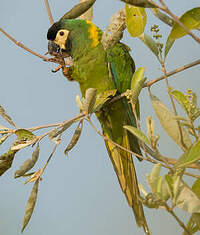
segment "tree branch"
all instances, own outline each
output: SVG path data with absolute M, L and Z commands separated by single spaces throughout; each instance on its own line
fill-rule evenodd
M 180 67 L 174 70 L 169 72 L 165 75 L 167 75 L 167 77 L 169 77 L 175 74 L 183 71 L 187 69 L 197 65 L 200 64 L 200 59 L 197 60 L 193 62 Z M 148 82 L 144 84 L 144 87 L 149 87 L 155 83 L 156 83 L 166 78 L 165 77 L 164 75 L 158 78 L 154 79 L 153 79 Z
M 32 54 L 46 61 L 50 60 L 49 59 L 49 58 L 39 54 L 40 53 L 37 53 L 27 47 L 20 42 L 14 39 L 14 38 L 1 28 L 0 27 L 0 31 L 8 38 L 12 41 L 18 46 L 22 48 Z
M 51 25 L 54 23 L 53 17 L 51 12 L 48 0 L 44 0 L 47 12 L 49 20 Z

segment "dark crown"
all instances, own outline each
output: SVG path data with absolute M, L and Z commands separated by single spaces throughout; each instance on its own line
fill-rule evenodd
M 47 35 L 47 39 L 49 40 L 53 40 L 51 41 L 55 40 L 57 32 L 59 31 L 60 27 L 60 22 L 57 22 L 53 24 L 49 29 Z

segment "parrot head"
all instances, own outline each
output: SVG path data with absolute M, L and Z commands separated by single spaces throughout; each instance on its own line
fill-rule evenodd
M 70 55 L 71 53 L 71 40 L 69 36 L 69 32 L 71 32 L 63 27 L 65 26 L 62 26 L 61 22 L 57 22 L 53 24 L 48 31 L 47 36 L 48 41 L 49 39 L 48 50 L 49 54 L 54 55 L 55 55 L 61 52 L 65 54 Z
M 72 19 L 69 19 L 65 20 L 59 21 L 53 24 L 49 29 L 47 33 L 47 38 L 50 42 L 48 47 L 49 53 L 50 54 L 52 55 L 60 51 L 60 52 L 68 54 L 69 56 L 73 56 L 73 52 L 78 50 L 79 52 L 83 51 L 87 49 L 96 47 L 99 43 L 100 42 L 101 34 L 102 34 L 98 27 L 97 27 L 91 22 L 87 20 Z

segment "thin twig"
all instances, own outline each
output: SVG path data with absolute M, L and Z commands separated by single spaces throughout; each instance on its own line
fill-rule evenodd
M 27 130 L 34 131 L 45 128 L 56 127 L 56 126 L 59 127 L 63 127 L 61 126 L 65 125 L 70 122 L 75 121 L 79 119 L 84 117 L 86 115 L 83 113 L 81 113 L 72 118 L 68 120 L 64 121 L 60 123 L 49 124 L 41 126 L 31 127 L 32 128 L 27 128 Z
M 51 25 L 54 23 L 53 17 L 51 12 L 48 0 L 44 0 L 47 12 L 49 20 Z
M 183 71 L 187 69 L 200 64 L 200 59 L 197 60 L 193 62 L 180 67 L 174 70 L 167 73 L 166 72 L 167 77 L 169 77 L 175 74 Z M 165 77 L 164 75 L 158 78 L 154 79 L 153 79 L 148 82 L 144 84 L 144 87 L 149 87 L 154 84 L 166 78 Z
M 61 123 L 56 124 L 52 124 L 55 126 L 62 127 L 68 123 L 72 122 L 84 117 L 86 115 L 83 113 L 81 113 L 77 115 L 73 118 L 69 120 L 65 121 Z M 38 137 L 38 141 L 39 141 L 51 133 L 52 130 L 49 131 Z M 43 127 L 42 126 L 33 128 L 31 129 L 31 128 L 28 130 L 33 130 L 33 129 L 36 130 L 43 128 L 47 128 L 47 125 Z
M 173 209 L 168 206 L 166 202 L 165 201 L 164 206 L 169 213 L 173 216 L 178 223 L 184 230 L 187 235 L 192 235 L 189 231 L 184 224 L 178 217 L 174 212 Z
M 61 126 L 63 122 L 59 123 L 55 123 L 39 126 L 27 128 L 27 130 L 32 131 L 34 131 L 47 128 L 53 127 L 57 127 Z
M 1 28 L 0 27 L 0 31 L 8 38 L 12 41 L 18 46 L 22 48 L 32 54 L 36 56 L 41 58 L 46 61 L 50 59 L 49 58 L 39 54 L 40 53 L 37 53 L 27 47 L 20 42 L 16 40 L 10 35 Z
M 44 170 L 46 168 L 52 157 L 55 152 L 58 145 L 58 143 L 56 143 L 55 142 L 54 147 L 52 151 L 45 164 L 43 168 Z M 61 135 L 60 133 L 60 136 L 57 138 L 59 139 Z

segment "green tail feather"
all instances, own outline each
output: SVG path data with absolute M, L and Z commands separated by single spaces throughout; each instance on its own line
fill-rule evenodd
M 133 210 L 137 224 L 140 228 L 142 226 L 148 235 L 149 229 L 145 218 L 142 204 L 139 198 L 140 193 L 139 192 L 137 178 L 133 162 L 132 155 L 116 146 L 109 141 L 105 141 L 106 146 L 107 150 L 120 184 L 122 190 L 126 197 L 127 201 L 129 205 Z M 136 138 L 130 138 L 127 132 L 123 127 L 125 125 L 130 123 L 127 111 L 124 107 L 123 101 L 120 100 L 115 103 L 104 108 L 103 107 L 103 111 L 96 114 L 102 126 L 103 132 L 105 136 L 109 138 L 113 141 L 127 149 L 131 150 L 140 154 L 139 145 Z M 131 145 L 130 140 L 132 143 Z

